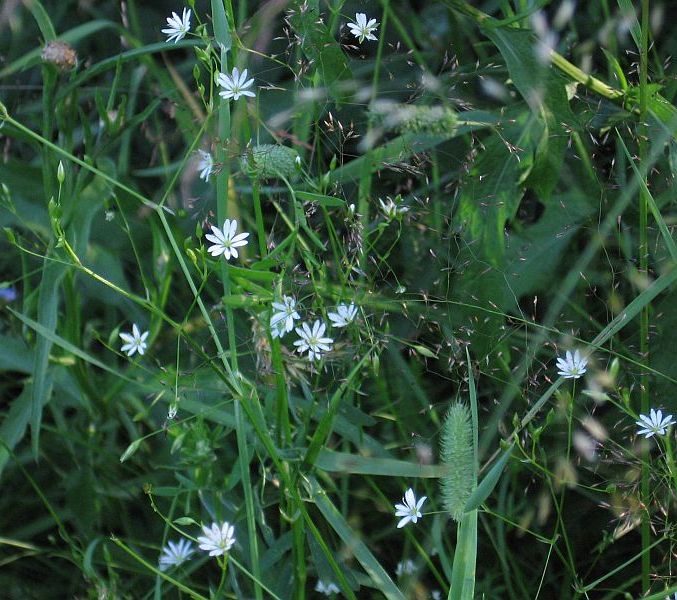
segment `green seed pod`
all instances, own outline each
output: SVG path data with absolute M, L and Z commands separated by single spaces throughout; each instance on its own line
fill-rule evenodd
M 298 153 L 293 149 L 285 146 L 272 144 L 263 144 L 254 147 L 245 155 L 241 159 L 241 164 L 243 170 L 262 179 L 276 178 L 282 176 L 288 178 L 292 178 L 298 174 L 296 161 L 298 157 Z
M 459 522 L 463 516 L 466 504 L 474 488 L 474 470 L 473 431 L 469 406 L 461 402 L 454 402 L 448 410 L 442 431 L 441 442 L 441 460 L 447 471 L 441 478 L 441 492 L 443 505 L 455 521 Z

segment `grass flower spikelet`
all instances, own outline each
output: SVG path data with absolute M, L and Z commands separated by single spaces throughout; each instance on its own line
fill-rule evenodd
M 463 516 L 465 506 L 474 488 L 473 463 L 474 459 L 473 448 L 473 433 L 470 410 L 468 406 L 461 402 L 454 402 L 449 409 L 442 429 L 441 448 L 441 461 L 447 468 L 441 479 L 442 504 L 455 521 L 459 522 Z

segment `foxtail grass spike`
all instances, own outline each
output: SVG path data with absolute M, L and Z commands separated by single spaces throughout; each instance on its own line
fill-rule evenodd
M 441 444 L 441 456 L 442 464 L 446 466 L 445 474 L 441 478 L 442 504 L 456 522 L 460 522 L 463 516 L 465 507 L 474 487 L 473 462 L 473 433 L 470 410 L 468 406 L 461 402 L 454 402 L 448 410 L 442 431 Z
M 242 157 L 241 164 L 243 170 L 255 174 L 262 179 L 275 178 L 281 176 L 289 178 L 293 178 L 298 173 L 297 168 L 297 163 L 298 153 L 292 148 L 286 146 L 271 144 L 263 144 L 255 146 Z

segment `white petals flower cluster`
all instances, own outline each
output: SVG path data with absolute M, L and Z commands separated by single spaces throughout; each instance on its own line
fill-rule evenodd
M 126 343 L 121 347 L 121 351 L 126 353 L 128 357 L 132 357 L 137 351 L 139 355 L 144 355 L 147 345 L 146 340 L 149 334 L 148 331 L 141 333 L 136 323 L 134 323 L 132 329 L 132 333 L 119 332 L 119 337 Z
M 413 560 L 409 559 L 405 559 L 405 560 L 398 562 L 396 569 L 396 576 L 401 577 L 405 575 L 410 575 L 416 573 L 416 566 Z
M 249 233 L 242 233 L 236 234 L 237 226 L 237 220 L 232 220 L 226 219 L 223 226 L 222 230 L 214 226 L 211 226 L 212 233 L 205 236 L 208 241 L 213 242 L 213 245 L 208 248 L 208 252 L 214 257 L 222 255 L 228 260 L 232 257 L 237 258 L 238 254 L 237 248 L 247 245 Z
M 406 491 L 401 503 L 395 504 L 395 517 L 402 517 L 397 526 L 397 528 L 402 528 L 410 522 L 417 523 L 418 519 L 423 517 L 420 510 L 422 506 L 427 499 L 427 496 L 422 496 L 418 501 L 412 488 L 406 489 Z
M 178 566 L 188 560 L 194 551 L 192 543 L 182 537 L 177 543 L 170 541 L 163 548 L 159 560 L 159 567 L 162 572 L 172 567 Z
M 201 550 L 208 552 L 210 556 L 221 556 L 230 550 L 235 543 L 234 526 L 225 521 L 221 525 L 214 523 L 209 527 L 203 525 L 202 529 L 205 535 L 197 537 L 198 544 Z
M 410 211 L 408 207 L 401 205 L 395 203 L 392 198 L 388 197 L 386 202 L 379 198 L 379 202 L 381 207 L 382 212 L 388 221 L 399 218 L 407 212 Z
M 212 155 L 208 152 L 202 150 L 198 150 L 199 156 L 200 156 L 197 167 L 200 172 L 199 178 L 207 182 L 209 178 L 213 172 L 214 164 Z
M 181 18 L 178 16 L 176 12 L 172 12 L 172 16 L 167 18 L 168 27 L 160 31 L 168 36 L 166 41 L 175 43 L 183 39 L 190 29 L 191 10 L 184 8 Z
M 255 97 L 256 94 L 248 89 L 254 84 L 254 79 L 247 80 L 248 71 L 246 68 L 241 74 L 236 66 L 232 71 L 230 76 L 224 73 L 219 73 L 217 80 L 217 84 L 223 88 L 218 94 L 223 98 L 237 100 L 242 96 Z
M 272 315 L 270 321 L 271 334 L 273 338 L 281 338 L 287 333 L 291 332 L 294 327 L 294 321 L 301 318 L 296 309 L 296 301 L 293 297 L 284 295 L 282 302 L 273 302 L 272 306 L 275 311 Z
M 313 362 L 320 359 L 331 350 L 334 339 L 326 335 L 327 324 L 319 319 L 302 323 L 300 327 L 295 327 L 295 321 L 301 318 L 297 309 L 295 297 L 284 295 L 281 302 L 277 301 L 272 303 L 273 312 L 270 318 L 269 325 L 272 338 L 281 338 L 294 329 L 300 338 L 293 343 L 300 354 L 307 353 L 309 361 Z M 355 320 L 359 308 L 353 303 L 347 304 L 341 303 L 336 306 L 336 312 L 328 311 L 328 317 L 333 327 L 338 328 L 346 327 Z
M 559 370 L 558 374 L 564 378 L 575 379 L 582 377 L 586 371 L 588 360 L 577 350 L 572 354 L 570 350 L 566 352 L 565 358 L 558 358 L 556 365 Z
M 649 416 L 640 414 L 639 419 L 636 423 L 640 429 L 637 431 L 638 435 L 644 435 L 646 439 L 647 439 L 655 435 L 665 435 L 667 428 L 676 423 L 674 422 L 672 415 L 666 414 L 664 417 L 661 409 L 657 410 L 651 409 Z
M 314 590 L 318 592 L 328 596 L 340 592 L 340 590 L 336 584 L 332 582 L 326 582 L 322 580 L 318 580 L 315 586 Z
M 341 304 L 337 306 L 336 312 L 329 312 L 328 317 L 332 323 L 332 326 L 339 328 L 348 326 L 355 318 L 357 314 L 357 308 L 354 303 L 349 304 L 351 305 Z
M 367 16 L 363 13 L 356 13 L 355 18 L 355 22 L 349 22 L 347 25 L 353 35 L 358 38 L 359 43 L 362 43 L 365 39 L 373 41 L 377 40 L 376 36 L 372 34 L 379 26 L 375 19 L 371 19 L 367 22 Z
M 326 324 L 319 319 L 314 322 L 312 329 L 305 321 L 300 328 L 295 328 L 296 333 L 300 336 L 300 339 L 294 342 L 298 352 L 303 353 L 307 351 L 309 360 L 312 362 L 316 359 L 321 359 L 324 352 L 329 352 L 333 343 L 333 339 L 325 336 Z

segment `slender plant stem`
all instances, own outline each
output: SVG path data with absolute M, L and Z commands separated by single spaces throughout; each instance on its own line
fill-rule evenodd
M 251 566 L 254 577 L 254 589 L 257 600 L 262 600 L 263 596 L 260 580 L 259 556 L 252 485 L 249 470 L 249 453 L 242 404 L 249 401 L 243 393 L 234 397 L 234 416 L 243 492 L 245 501 L 248 541 Z M 230 0 L 212 0 L 212 15 L 215 25 L 215 33 L 221 48 L 220 55 L 221 71 L 225 73 L 228 69 L 228 54 L 231 49 L 231 40 L 236 32 L 227 30 L 234 26 L 232 5 Z M 217 217 L 219 225 L 224 222 L 228 213 L 228 193 L 230 174 L 228 159 L 222 144 L 217 148 L 217 161 L 224 166 L 217 177 Z M 227 302 L 224 309 L 228 334 L 228 344 L 230 364 L 233 373 L 238 373 L 237 348 L 232 307 Z M 220 98 L 218 105 L 218 137 L 222 140 L 230 140 L 231 134 L 230 101 Z M 224 297 L 228 298 L 231 294 L 231 287 L 227 263 L 223 262 L 219 268 L 223 286 Z M 224 23 L 224 9 L 226 14 Z
M 638 136 L 639 140 L 639 159 L 642 166 L 647 158 L 647 145 L 648 133 L 646 124 L 648 96 L 648 40 L 649 18 L 649 0 L 642 0 L 640 64 L 640 96 Z M 650 584 L 651 558 L 650 551 L 651 538 L 649 509 L 650 499 L 649 479 L 650 475 L 650 455 L 646 446 L 643 450 L 641 480 L 641 497 L 644 507 L 641 526 L 642 556 L 642 587 L 645 592 L 649 592 Z M 639 196 L 639 270 L 642 275 L 648 276 L 648 202 L 646 186 L 641 186 Z M 651 304 L 647 303 L 642 309 L 640 316 L 640 357 L 644 366 L 649 366 L 649 313 Z M 642 369 L 640 380 L 640 397 L 641 411 L 644 415 L 649 412 L 649 374 L 646 369 Z
M 266 257 L 267 251 L 265 230 L 264 227 L 260 194 L 260 182 L 258 177 L 256 174 L 252 180 L 252 193 L 254 205 L 258 242 L 259 246 L 260 258 L 262 260 Z
M 372 151 L 371 148 L 367 151 L 367 157 L 363 164 L 363 168 L 360 177 L 358 193 L 358 213 L 360 216 L 362 227 L 364 232 L 368 232 L 369 220 L 369 198 L 371 191 L 371 156 Z M 389 0 L 382 1 L 383 9 L 380 35 L 374 63 L 370 100 L 370 109 L 373 105 L 378 93 L 381 60 L 385 41 L 387 24 L 390 11 L 389 8 Z M 364 250 L 360 255 L 360 269 L 364 272 L 368 255 Z M 373 124 L 370 117 L 367 127 L 366 139 L 371 141 Z

